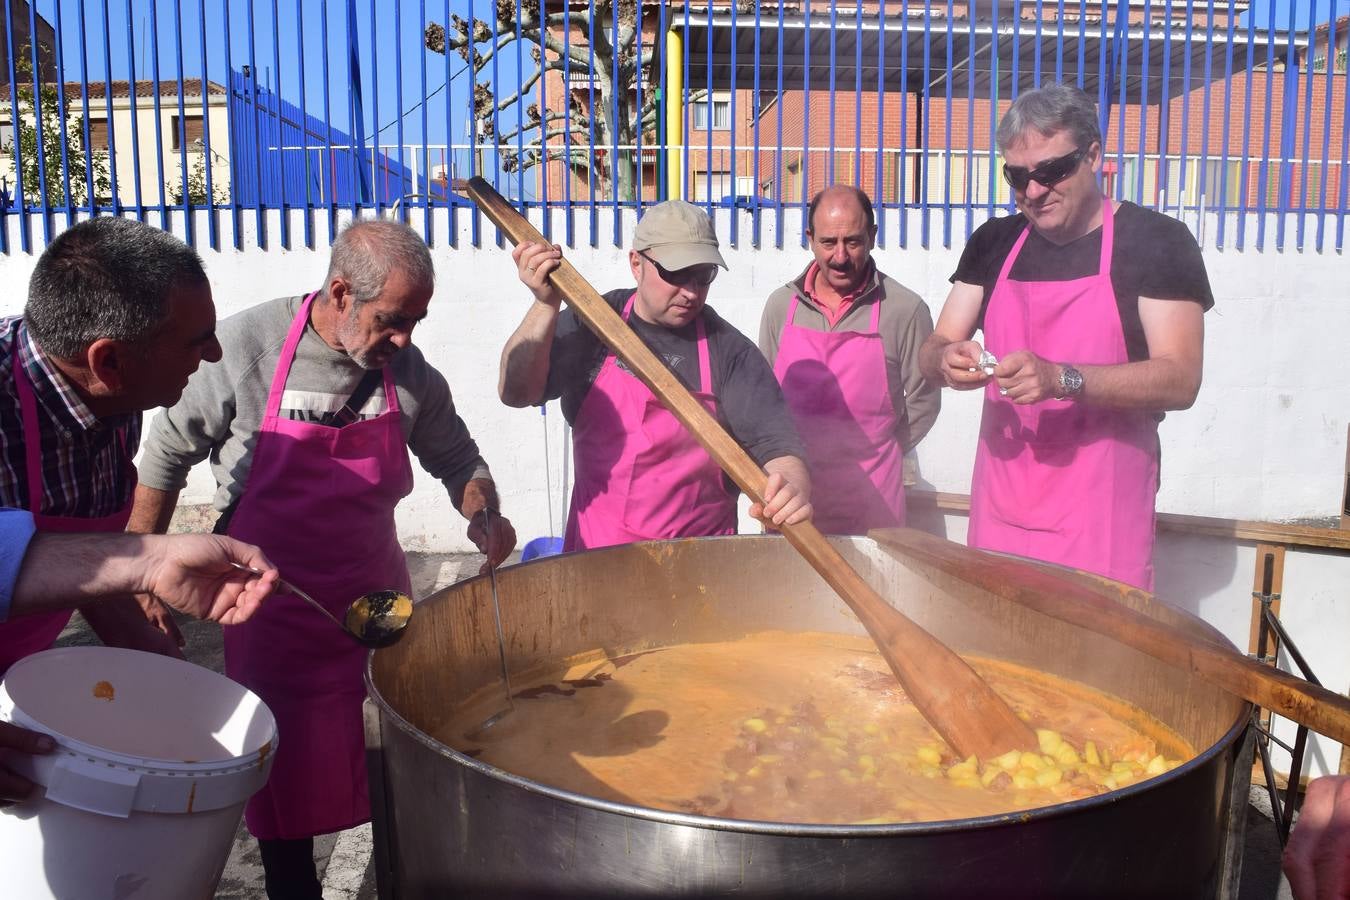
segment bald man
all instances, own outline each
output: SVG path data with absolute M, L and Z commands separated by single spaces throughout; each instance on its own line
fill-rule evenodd
M 914 448 L 932 427 L 940 408 L 940 392 L 924 380 L 918 366 L 918 350 L 934 329 L 930 310 L 918 295 L 878 270 L 872 256 L 877 229 L 872 204 L 864 191 L 839 184 L 819 192 L 809 206 L 808 233 L 814 259 L 799 277 L 776 290 L 768 299 L 761 322 L 759 347 L 772 365 L 806 447 L 812 482 L 816 524 L 828 534 L 864 534 L 871 528 L 904 525 L 903 455 Z

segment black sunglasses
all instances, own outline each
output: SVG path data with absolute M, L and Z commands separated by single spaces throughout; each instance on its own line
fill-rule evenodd
M 1002 173 L 1008 184 L 1018 191 L 1025 191 L 1032 180 L 1047 188 L 1052 187 L 1062 181 L 1074 172 L 1087 153 L 1088 148 L 1079 148 L 1065 155 L 1045 162 L 1033 169 L 1019 166 L 1011 166 L 1005 163 L 1002 167 Z
M 707 286 L 712 284 L 718 273 L 718 266 L 710 264 L 696 265 L 672 271 L 665 268 L 644 252 L 639 250 L 638 254 L 654 266 L 662 280 L 675 287 L 698 286 Z

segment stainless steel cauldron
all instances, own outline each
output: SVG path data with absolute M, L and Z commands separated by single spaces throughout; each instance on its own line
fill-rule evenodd
M 1051 896 L 1207 897 L 1224 895 L 1236 869 L 1231 824 L 1246 810 L 1245 703 L 1187 674 L 1106 639 L 1001 600 L 912 561 L 896 558 L 866 538 L 839 539 L 840 550 L 897 606 L 959 651 L 998 657 L 1090 684 L 1151 712 L 1201 749 L 1199 756 L 1159 779 L 1102 796 L 1015 815 L 922 824 L 863 826 L 777 825 L 691 816 L 596 800 L 525 780 L 466 757 L 432 738 L 460 700 L 499 677 L 488 580 L 480 577 L 454 585 L 419 604 L 416 625 L 400 645 L 373 654 L 368 671 L 367 727 L 380 895 L 384 900 L 457 896 L 603 897 L 635 895 L 1044 897 Z M 531 561 L 498 574 L 510 664 L 515 672 L 599 646 L 617 655 L 682 642 L 725 640 L 771 628 L 860 633 L 858 622 L 782 538 L 741 536 L 640 544 Z M 1134 595 L 1140 608 L 1184 627 L 1212 629 L 1162 603 Z

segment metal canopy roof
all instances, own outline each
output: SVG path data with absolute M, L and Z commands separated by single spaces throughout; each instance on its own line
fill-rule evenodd
M 808 73 L 810 90 L 829 90 L 832 69 L 836 91 L 854 92 L 859 71 L 862 91 L 877 91 L 879 62 L 885 91 L 922 92 L 926 84 L 931 96 L 946 95 L 948 78 L 953 97 L 967 97 L 973 77 L 975 97 L 1011 97 L 1016 67 L 1018 86 L 1024 89 L 1032 84 L 1038 55 L 1042 81 L 1054 80 L 1058 63 L 1067 81 L 1076 81 L 1081 63 L 1085 90 L 1095 94 L 1102 79 L 1102 53 L 1107 52 L 1107 77 L 1114 52 L 1117 72 L 1124 75 L 1127 102 L 1139 103 L 1146 80 L 1148 104 L 1160 102 L 1166 65 L 1166 96 L 1178 96 L 1186 90 L 1186 64 L 1189 59 L 1189 89 L 1203 87 L 1208 55 L 1212 81 L 1225 78 L 1227 53 L 1232 52 L 1232 72 L 1245 71 L 1249 51 L 1253 66 L 1263 66 L 1269 52 L 1277 63 L 1308 44 L 1307 33 L 1255 30 L 1249 35 L 1245 27 L 1216 27 L 1213 33 L 1194 25 L 1188 36 L 1183 22 L 1168 28 L 1161 23 L 1128 25 L 1118 36 L 1114 23 L 1095 16 L 1058 21 L 972 19 L 917 13 L 887 15 L 883 25 L 876 14 L 841 13 L 832 25 L 829 13 L 812 15 L 809 26 L 801 13 L 784 14 L 780 30 L 777 12 L 763 14 L 757 30 L 753 13 L 737 13 L 734 30 L 729 9 L 689 11 L 685 43 L 690 85 L 724 89 L 736 88 L 754 88 L 757 68 L 761 91 L 776 92 L 781 64 L 783 90 L 801 90 Z M 683 30 L 684 17 L 676 14 L 670 26 Z M 1119 81 L 1113 87 L 1112 102 L 1119 102 Z

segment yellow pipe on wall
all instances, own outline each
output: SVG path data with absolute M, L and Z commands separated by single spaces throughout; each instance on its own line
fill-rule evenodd
M 683 42 L 681 34 L 675 29 L 670 29 L 666 36 L 666 111 L 667 179 L 668 199 L 684 199 L 683 130 L 683 124 L 685 116 L 683 82 Z

